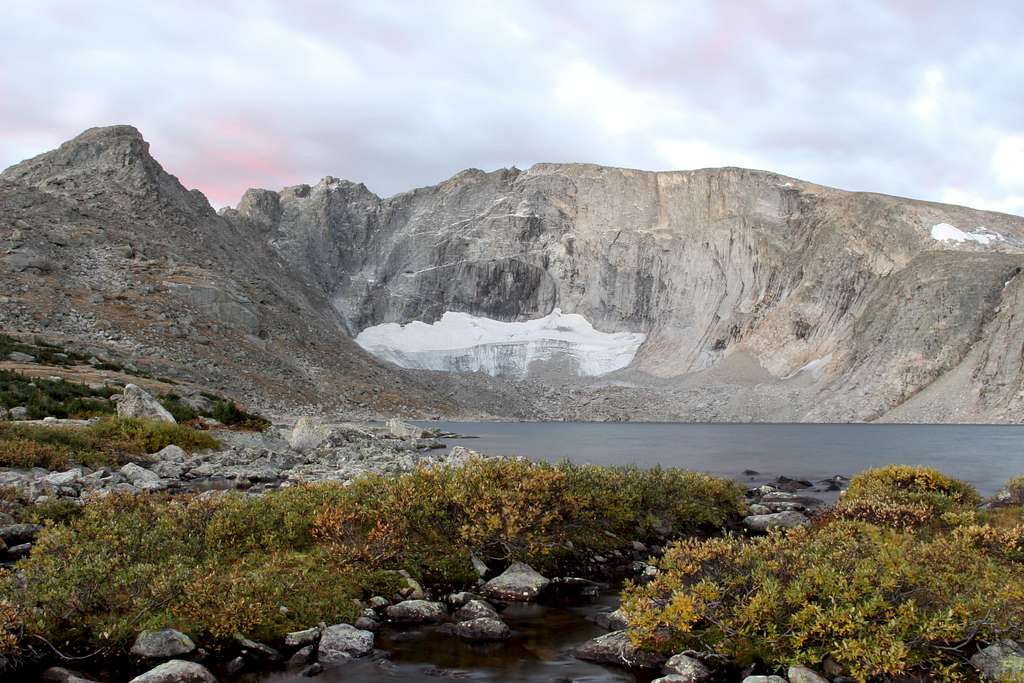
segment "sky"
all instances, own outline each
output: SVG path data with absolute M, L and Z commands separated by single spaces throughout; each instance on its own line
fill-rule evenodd
M 208 196 L 214 206 L 234 205 L 249 186 L 274 189 L 334 176 L 364 183 L 382 197 L 441 181 L 466 168 L 527 167 L 536 162 L 587 162 L 657 171 L 738 165 L 769 170 L 836 187 L 950 202 L 1024 215 L 1024 3 L 896 0 L 847 3 L 802 0 L 684 1 L 519 0 L 447 2 L 198 0 L 107 2 L 80 0 L 4 0 L 0 28 L 0 168 L 52 148 L 91 126 L 125 123 L 139 127 L 163 167 Z

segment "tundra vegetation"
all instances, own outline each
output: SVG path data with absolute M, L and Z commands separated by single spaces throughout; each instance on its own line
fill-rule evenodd
M 772 532 L 763 537 L 745 538 L 729 534 L 711 539 L 687 538 L 673 544 L 658 563 L 660 572 L 652 583 L 626 587 L 623 607 L 634 628 L 634 644 L 669 654 L 690 649 L 726 655 L 739 666 L 754 665 L 773 672 L 796 664 L 828 665 L 859 681 L 889 679 L 962 680 L 974 677 L 966 660 L 989 642 L 1024 637 L 1024 517 L 1021 512 L 1021 479 L 1009 482 L 1009 504 L 989 510 L 977 508 L 980 498 L 972 487 L 928 468 L 891 466 L 859 474 L 833 510 L 815 520 L 811 527 Z
M 328 483 L 289 487 L 255 496 L 233 493 L 210 495 L 113 494 L 84 504 L 78 513 L 47 522 L 29 557 L 18 563 L 19 577 L 9 572 L 0 589 L 0 640 L 13 658 L 54 647 L 67 654 L 122 655 L 139 630 L 166 627 L 181 629 L 214 651 L 239 633 L 268 642 L 279 642 L 286 633 L 314 625 L 355 620 L 360 609 L 351 599 L 393 594 L 404 578 L 392 571 L 403 569 L 430 587 L 462 587 L 475 583 L 472 554 L 499 562 L 522 560 L 549 571 L 569 568 L 578 554 L 628 547 L 631 541 L 716 531 L 738 516 L 744 506 L 742 488 L 720 478 L 672 469 L 607 468 L 566 464 L 550 465 L 517 460 L 471 458 L 465 465 L 424 468 L 396 477 L 367 475 L 346 486 Z

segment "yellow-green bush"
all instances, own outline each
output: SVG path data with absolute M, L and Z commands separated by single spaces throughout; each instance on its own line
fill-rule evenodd
M 102 647 L 117 651 L 141 629 L 175 626 L 212 647 L 238 633 L 273 641 L 287 632 L 319 623 L 351 619 L 356 614 L 352 599 L 396 591 L 398 579 L 384 570 L 406 569 L 435 588 L 464 586 L 475 581 L 469 554 L 476 551 L 504 560 L 523 559 L 542 567 L 565 558 L 570 541 L 585 539 L 577 548 L 622 548 L 647 530 L 653 509 L 662 533 L 688 533 L 737 516 L 743 497 L 737 485 L 710 477 L 666 470 L 609 469 L 532 463 L 520 460 L 474 459 L 461 467 L 424 468 L 397 477 L 365 476 L 348 485 L 330 484 L 290 487 L 258 496 L 230 493 L 213 496 L 112 495 L 89 503 L 63 523 L 50 523 L 39 538 L 30 557 L 19 563 L 22 581 L 7 580 L 0 595 L 16 606 L 26 634 L 41 636 L 67 650 Z
M 174 444 L 190 452 L 219 446 L 218 441 L 209 435 L 179 424 L 139 419 L 124 419 L 109 417 L 87 426 L 43 426 L 13 422 L 0 422 L 0 466 L 15 467 L 43 467 L 53 470 L 64 469 L 75 463 L 95 467 L 107 465 L 120 465 Z
M 968 485 L 923 468 L 889 467 L 859 475 L 834 514 L 824 516 L 811 526 L 752 539 L 733 537 L 684 540 L 672 546 L 660 561 L 658 578 L 646 586 L 627 587 L 623 607 L 636 629 L 637 644 L 671 653 L 690 648 L 728 655 L 740 666 L 755 663 L 780 671 L 793 664 L 818 665 L 828 656 L 858 681 L 925 674 L 935 680 L 957 680 L 968 673 L 964 661 L 980 644 L 1003 638 L 1024 639 L 1024 526 L 1003 515 L 994 518 L 973 509 L 979 497 Z

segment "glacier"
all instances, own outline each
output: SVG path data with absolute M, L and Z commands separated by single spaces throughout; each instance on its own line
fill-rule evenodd
M 493 376 L 526 377 L 532 363 L 550 361 L 571 363 L 577 375 L 586 376 L 602 375 L 628 366 L 646 339 L 646 334 L 629 332 L 607 333 L 596 330 L 586 318 L 578 314 L 565 314 L 557 308 L 542 318 L 519 322 L 506 322 L 459 312 L 447 312 L 433 324 L 416 321 L 403 325 L 396 323 L 378 324 L 362 330 L 355 339 L 356 343 L 376 357 L 405 368 L 461 372 L 484 372 Z

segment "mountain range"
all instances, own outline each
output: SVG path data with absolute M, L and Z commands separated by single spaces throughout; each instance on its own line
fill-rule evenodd
M 1024 218 L 872 193 L 848 192 L 762 171 L 731 168 L 651 172 L 583 164 L 537 164 L 528 169 L 466 170 L 437 185 L 382 198 L 358 183 L 326 177 L 317 184 L 247 191 L 237 206 L 216 212 L 200 192 L 186 189 L 153 158 L 141 134 L 129 125 L 90 129 L 54 150 L 10 167 L 0 175 L 0 326 L 10 334 L 39 335 L 144 367 L 150 372 L 223 390 L 279 411 L 588 420 L 1021 422 L 1024 411 Z

